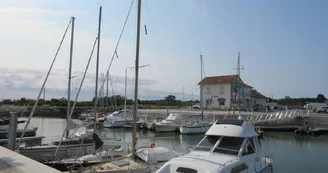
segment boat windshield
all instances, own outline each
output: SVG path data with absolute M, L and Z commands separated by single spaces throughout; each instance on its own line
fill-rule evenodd
M 205 136 L 203 140 L 198 144 L 194 150 L 203 151 L 210 151 L 216 143 L 220 138 L 222 136 L 213 136 L 207 135 L 209 136 Z
M 236 137 L 223 137 L 220 142 L 214 150 L 213 152 L 225 154 L 234 155 L 238 155 L 243 142 L 244 138 Z

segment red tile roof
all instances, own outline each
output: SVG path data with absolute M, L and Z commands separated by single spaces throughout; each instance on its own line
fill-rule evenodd
M 198 85 L 202 84 L 200 83 L 207 84 L 216 84 L 231 83 L 235 80 L 237 79 L 238 75 L 226 75 L 222 76 L 213 76 L 204 78 L 204 79 L 197 84 Z M 253 88 L 253 87 L 244 83 L 245 87 L 252 88 Z

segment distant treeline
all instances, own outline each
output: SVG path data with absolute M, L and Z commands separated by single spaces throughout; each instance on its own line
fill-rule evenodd
M 194 100 L 186 101 L 176 100 L 176 97 L 173 95 L 167 95 L 164 99 L 160 100 L 138 100 L 139 106 L 147 108 L 147 106 L 153 106 L 157 107 L 168 106 L 182 107 L 189 106 L 200 103 L 199 100 Z M 322 103 L 326 101 L 326 97 L 322 94 L 318 94 L 316 98 L 292 98 L 287 96 L 281 99 L 276 99 L 268 98 L 267 101 L 270 102 L 276 102 L 281 105 L 304 105 L 308 102 L 318 102 Z M 124 104 L 124 96 L 117 95 L 115 96 L 98 98 L 98 103 L 96 105 L 106 107 L 104 106 L 112 107 L 116 105 L 118 107 L 122 107 Z M 32 106 L 36 103 L 34 99 L 28 99 L 24 97 L 20 99 L 4 99 L 0 101 L 0 105 L 7 105 L 28 106 Z M 63 107 L 67 105 L 67 99 L 63 98 L 57 99 L 58 98 L 53 98 L 49 100 L 40 99 L 38 105 L 39 106 L 45 105 L 58 106 Z M 79 107 L 93 107 L 95 102 L 94 103 L 94 98 L 90 101 L 77 101 L 76 106 Z M 133 99 L 127 99 L 127 105 L 133 105 Z M 71 105 L 74 103 L 71 101 Z
M 186 106 L 190 106 L 194 104 L 199 103 L 199 100 L 190 101 L 186 101 L 176 100 L 176 97 L 173 95 L 169 95 L 162 100 L 142 100 L 138 99 L 138 105 L 147 107 L 147 105 L 158 106 L 179 106 L 181 107 Z M 97 105 L 100 106 L 102 105 L 103 107 L 107 105 L 110 107 L 114 106 L 121 107 L 124 105 L 125 98 L 126 97 L 118 95 L 114 95 L 116 96 L 98 98 Z M 32 106 L 36 103 L 34 99 L 28 99 L 24 97 L 20 99 L 4 99 L 0 101 L 0 105 L 9 105 L 24 106 L 28 106 L 26 105 Z M 63 97 L 64 98 L 56 99 L 58 98 L 53 98 L 49 100 L 40 99 L 38 105 L 39 106 L 45 105 L 58 106 L 62 107 L 67 105 L 67 99 Z M 94 98 L 90 101 L 77 101 L 76 104 L 77 107 L 90 107 L 94 106 L 95 102 L 95 98 Z M 127 105 L 131 105 L 135 102 L 131 99 L 127 99 L 127 102 L 126 100 Z M 73 101 L 71 101 L 71 106 L 73 103 Z
M 324 103 L 326 100 L 325 96 L 322 94 L 318 94 L 316 98 L 292 98 L 288 96 L 284 97 L 286 98 L 278 99 L 270 99 L 267 101 L 271 101 L 276 102 L 280 105 L 304 105 L 309 102 L 315 102 Z

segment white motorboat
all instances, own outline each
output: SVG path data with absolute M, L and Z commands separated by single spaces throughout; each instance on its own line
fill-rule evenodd
M 182 121 L 182 118 L 180 114 L 172 113 L 166 118 L 167 119 L 160 121 L 162 122 L 155 123 L 155 128 L 156 132 L 168 132 L 177 131 L 181 125 Z
M 250 122 L 246 122 L 242 120 L 225 119 L 221 119 L 214 123 L 206 133 L 206 135 L 194 149 L 188 154 L 171 159 L 171 160 L 163 165 L 156 173 L 174 173 L 187 172 L 194 173 L 198 172 L 215 173 L 228 173 L 232 172 L 245 173 L 273 173 L 272 159 L 267 156 L 263 156 L 257 132 L 256 132 L 254 127 Z
M 180 133 L 183 134 L 199 134 L 204 133 L 202 134 L 206 133 L 211 126 L 213 124 L 211 124 L 207 122 L 195 122 L 192 124 L 180 126 Z
M 105 127 L 112 128 L 123 127 L 127 122 L 131 122 L 132 112 L 127 110 L 119 110 L 121 111 L 116 111 L 112 113 L 109 115 L 108 116 L 106 121 L 104 121 L 103 126 Z
M 211 127 L 212 123 L 207 122 L 203 121 L 194 121 L 193 122 L 192 117 L 199 116 L 201 116 L 203 120 L 203 113 L 199 114 L 190 116 L 188 121 L 185 125 L 181 125 L 179 130 L 181 134 L 195 134 L 206 133 L 209 128 Z

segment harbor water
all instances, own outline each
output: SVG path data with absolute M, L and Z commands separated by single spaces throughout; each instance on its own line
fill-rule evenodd
M 292 133 L 282 132 L 267 132 L 263 134 L 265 138 L 261 140 L 262 150 L 265 155 L 270 155 L 273 159 L 274 172 L 279 173 L 309 173 L 326 172 L 328 169 L 328 163 L 327 159 L 328 153 L 327 146 L 328 148 L 328 136 L 308 137 L 302 137 L 296 136 Z M 137 136 L 146 136 L 157 137 L 154 140 L 156 146 L 164 146 L 168 148 L 171 148 L 178 152 L 186 153 L 190 148 L 198 143 L 202 139 L 204 135 L 181 135 L 178 133 L 173 132 L 165 133 L 158 133 L 147 131 L 138 131 Z M 32 126 L 38 127 L 37 135 L 45 136 L 44 142 L 48 143 L 55 139 L 59 139 L 65 127 L 65 119 L 45 118 L 34 118 L 30 121 Z M 103 128 L 100 126 L 97 130 L 102 139 L 120 139 L 128 142 L 132 141 L 131 129 L 116 128 L 114 129 Z M 162 137 L 173 137 L 171 138 L 160 138 Z M 79 121 L 78 119 L 73 121 Z

